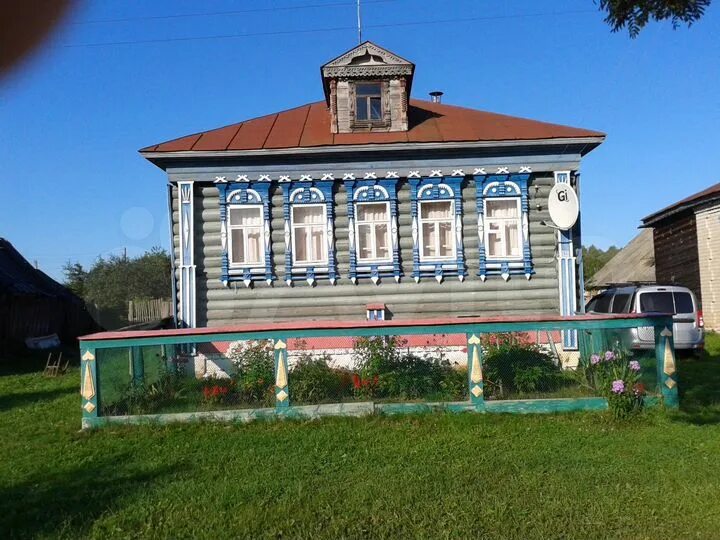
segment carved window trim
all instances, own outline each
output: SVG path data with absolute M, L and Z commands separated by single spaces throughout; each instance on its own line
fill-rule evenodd
M 464 252 L 462 228 L 462 177 L 449 177 L 425 177 L 420 179 L 414 178 L 409 179 L 411 194 L 411 205 L 413 252 L 413 277 L 417 283 L 423 277 L 434 277 L 439 283 L 447 276 L 457 276 L 460 281 L 464 281 L 467 275 Z M 421 258 L 420 242 L 422 237 L 421 233 L 420 206 L 422 201 L 451 201 L 454 229 L 454 237 L 455 253 L 453 257 Z
M 534 273 L 529 237 L 529 212 L 528 189 L 529 174 L 503 174 L 501 175 L 483 175 L 475 176 L 476 188 L 476 202 L 478 218 L 479 266 L 478 276 L 484 281 L 490 276 L 499 275 L 505 280 L 509 280 L 511 275 L 524 275 L 529 280 Z M 487 247 L 488 232 L 485 227 L 486 215 L 486 201 L 491 199 L 500 200 L 514 199 L 518 201 L 520 212 L 520 238 L 522 249 L 522 255 L 517 257 L 490 257 L 487 253 Z
M 311 286 L 315 284 L 318 279 L 327 279 L 334 285 L 338 277 L 337 273 L 334 234 L 334 218 L 333 181 L 312 180 L 308 181 L 288 182 L 281 184 L 283 195 L 284 232 L 285 250 L 285 283 L 290 286 L 297 281 L 306 281 Z M 325 232 L 326 262 L 316 263 L 296 263 L 293 251 L 294 247 L 293 226 L 293 208 L 304 205 L 314 206 L 323 205 L 325 209 Z
M 267 182 L 229 183 L 218 183 L 221 230 L 221 281 L 226 286 L 232 282 L 242 281 L 249 288 L 253 282 L 264 280 L 269 286 L 275 278 L 272 271 L 272 256 L 270 202 L 269 190 L 271 184 Z M 262 207 L 262 240 L 264 251 L 263 261 L 259 264 L 230 263 L 230 242 L 229 209 L 235 207 Z
M 401 276 L 400 255 L 398 229 L 397 179 L 386 178 L 384 179 L 362 180 L 346 180 L 344 184 L 347 192 L 347 203 L 349 242 L 349 275 L 352 282 L 357 283 L 358 278 L 369 278 L 377 285 L 382 277 L 393 277 L 397 283 Z M 357 241 L 358 237 L 356 216 L 357 204 L 374 203 L 383 202 L 388 204 L 389 212 L 390 257 L 385 260 L 371 261 L 360 261 L 357 252 Z

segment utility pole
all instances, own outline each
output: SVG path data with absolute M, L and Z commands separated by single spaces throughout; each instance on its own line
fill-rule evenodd
M 362 32 L 361 11 L 361 0 L 357 0 L 357 18 L 358 40 L 358 44 L 362 43 Z

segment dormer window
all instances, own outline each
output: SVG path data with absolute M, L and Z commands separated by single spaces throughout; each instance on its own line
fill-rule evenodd
M 360 83 L 356 84 L 356 114 L 355 116 L 356 122 L 361 123 L 377 124 L 382 123 L 383 119 L 382 104 L 382 83 L 378 82 Z
M 408 131 L 408 105 L 414 70 L 414 64 L 370 42 L 365 42 L 324 65 L 321 69 L 325 95 L 330 115 L 330 129 L 332 133 L 375 132 Z

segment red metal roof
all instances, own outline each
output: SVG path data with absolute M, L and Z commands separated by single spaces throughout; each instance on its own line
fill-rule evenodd
M 704 190 L 690 196 L 677 202 L 642 219 L 644 225 L 647 226 L 673 214 L 696 206 L 708 200 L 720 198 L 720 182 Z
M 143 152 L 214 151 L 276 149 L 307 147 L 401 143 L 446 142 L 512 141 L 570 138 L 604 137 L 604 133 L 449 105 L 411 99 L 408 111 L 410 130 L 402 132 L 370 132 L 333 134 L 330 130 L 330 115 L 326 103 L 322 101 L 223 127 L 187 136 L 141 149 Z

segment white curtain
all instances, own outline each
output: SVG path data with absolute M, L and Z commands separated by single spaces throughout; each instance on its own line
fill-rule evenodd
M 434 219 L 451 218 L 451 201 L 439 201 L 435 202 L 421 202 L 421 219 Z
M 487 217 L 492 218 L 514 218 L 518 217 L 518 204 L 515 199 L 505 200 L 493 200 L 491 199 L 486 201 Z
M 324 208 L 319 206 L 295 206 L 292 213 L 293 221 L 293 240 L 295 259 L 299 263 L 308 262 L 325 262 L 327 259 L 327 252 L 325 244 L 325 215 Z
M 230 236 L 230 262 L 234 264 L 260 264 L 262 260 L 262 207 L 230 207 L 229 212 Z

